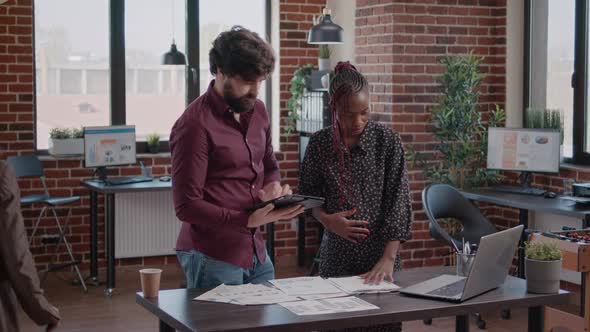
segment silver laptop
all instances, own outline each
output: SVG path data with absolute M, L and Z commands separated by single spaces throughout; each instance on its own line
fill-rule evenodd
M 521 225 L 513 228 L 482 237 L 468 276 L 469 277 L 463 277 L 452 275 L 444 275 L 401 289 L 399 293 L 410 295 L 445 300 L 455 302 L 461 302 L 491 290 L 503 284 L 508 274 L 520 238 L 524 227 Z

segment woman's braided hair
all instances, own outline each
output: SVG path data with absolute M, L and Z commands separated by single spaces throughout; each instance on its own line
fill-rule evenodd
M 330 97 L 329 106 L 332 122 L 332 134 L 334 150 L 340 166 L 342 187 L 341 188 L 340 203 L 345 204 L 347 193 L 351 193 L 352 188 L 351 179 L 350 168 L 345 166 L 345 158 L 350 162 L 350 155 L 347 148 L 344 152 L 341 147 L 342 141 L 342 136 L 341 127 L 338 118 L 337 109 L 347 110 L 349 98 L 359 93 L 368 89 L 368 81 L 350 62 L 338 62 L 334 70 L 334 76 L 330 82 L 329 93 Z

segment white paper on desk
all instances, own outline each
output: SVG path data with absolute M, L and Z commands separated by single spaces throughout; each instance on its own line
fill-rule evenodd
M 298 297 L 304 300 L 317 300 L 331 298 L 342 297 L 346 297 L 351 295 L 345 292 L 340 292 L 338 293 L 320 294 L 300 295 Z
M 563 200 L 567 200 L 576 202 L 577 203 L 587 204 L 590 203 L 590 197 L 569 196 L 560 196 L 559 198 Z
M 199 300 L 217 302 L 245 305 L 250 305 L 273 304 L 281 302 L 299 301 L 299 298 L 287 295 L 279 290 L 274 288 L 259 284 L 229 285 L 222 284 L 214 289 L 194 299 Z
M 268 281 L 286 294 L 293 296 L 327 294 L 341 293 L 342 291 L 326 280 L 320 277 L 299 277 L 295 278 L 276 279 Z
M 193 300 L 204 301 L 214 302 L 225 303 L 231 303 L 232 299 L 224 297 L 224 296 L 219 293 L 216 289 L 212 289 L 193 299 Z
M 346 297 L 316 300 L 285 303 L 280 303 L 280 305 L 297 315 L 312 315 L 359 311 L 379 309 L 380 308 L 359 298 L 350 296 L 352 297 Z
M 384 280 L 378 284 L 370 283 L 366 284 L 364 279 L 359 276 L 350 277 L 328 278 L 327 280 L 345 292 L 349 294 L 356 294 L 379 293 L 399 291 L 400 287 L 388 281 Z

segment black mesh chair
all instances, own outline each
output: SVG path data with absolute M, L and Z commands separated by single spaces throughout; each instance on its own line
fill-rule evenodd
M 497 229 L 481 214 L 480 210 L 452 186 L 444 184 L 433 184 L 426 187 L 422 193 L 422 201 L 424 209 L 429 220 L 429 228 L 431 236 L 436 239 L 445 241 L 452 246 L 462 250 L 463 243 L 463 239 L 471 244 L 479 244 L 481 237 L 487 235 L 497 232 Z M 439 225 L 437 219 L 444 219 L 447 218 L 453 218 L 462 225 L 460 232 L 453 237 Z M 477 321 L 477 325 L 480 329 L 484 329 L 486 324 L 480 314 L 475 314 Z M 502 310 L 502 318 L 507 319 L 510 317 L 510 310 Z M 430 324 L 432 320 L 425 320 L 425 324 Z
M 35 156 L 13 156 L 8 158 L 7 162 L 17 177 L 32 177 L 40 179 L 43 189 L 44 194 L 30 195 L 21 197 L 20 201 L 21 205 L 43 204 L 43 207 L 37 218 L 31 235 L 29 239 L 29 245 L 31 244 L 39 226 L 42 217 L 46 215 L 47 210 L 51 211 L 59 233 L 54 237 L 57 242 L 54 254 L 51 259 L 48 268 L 45 272 L 48 272 L 70 266 L 73 266 L 79 280 L 85 292 L 87 292 L 87 288 L 78 266 L 79 262 L 75 260 L 69 243 L 66 237 L 66 232 L 71 214 L 71 208 L 68 208 L 67 216 L 63 224 L 61 223 L 57 213 L 56 208 L 79 201 L 80 196 L 62 197 L 54 197 L 50 196 L 45 180 L 44 171 L 41 161 Z M 71 261 L 63 264 L 53 264 L 55 257 L 57 257 L 59 248 L 63 241 Z M 43 280 L 46 277 L 47 273 L 44 274 Z M 47 237 L 48 240 L 53 237 Z

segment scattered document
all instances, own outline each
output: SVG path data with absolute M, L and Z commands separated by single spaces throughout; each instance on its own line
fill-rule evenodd
M 351 295 L 360 294 L 381 293 L 398 291 L 400 287 L 388 281 L 384 280 L 378 284 L 370 283 L 366 284 L 364 279 L 359 276 L 351 276 L 353 277 L 328 278 L 327 280 L 343 291 Z
M 282 306 L 297 315 L 312 315 L 359 311 L 380 309 L 379 307 L 358 298 L 350 296 L 351 297 L 345 297 L 325 299 L 319 300 L 303 301 L 284 303 L 278 303 Z
M 270 280 L 269 282 L 285 293 L 292 296 L 313 295 L 342 293 L 342 291 L 327 280 L 320 277 L 297 277 L 295 278 L 278 279 Z
M 195 300 L 207 301 L 245 305 L 250 305 L 273 304 L 283 302 L 297 301 L 301 299 L 288 295 L 275 288 L 259 284 L 229 285 L 223 284 L 195 298 Z
M 343 291 L 338 293 L 321 294 L 303 295 L 299 295 L 298 297 L 304 300 L 317 300 L 330 298 L 343 297 L 347 297 L 352 295 Z
M 567 200 L 576 202 L 577 203 L 587 204 L 590 203 L 590 197 L 569 196 L 560 196 L 559 198 L 563 200 Z

